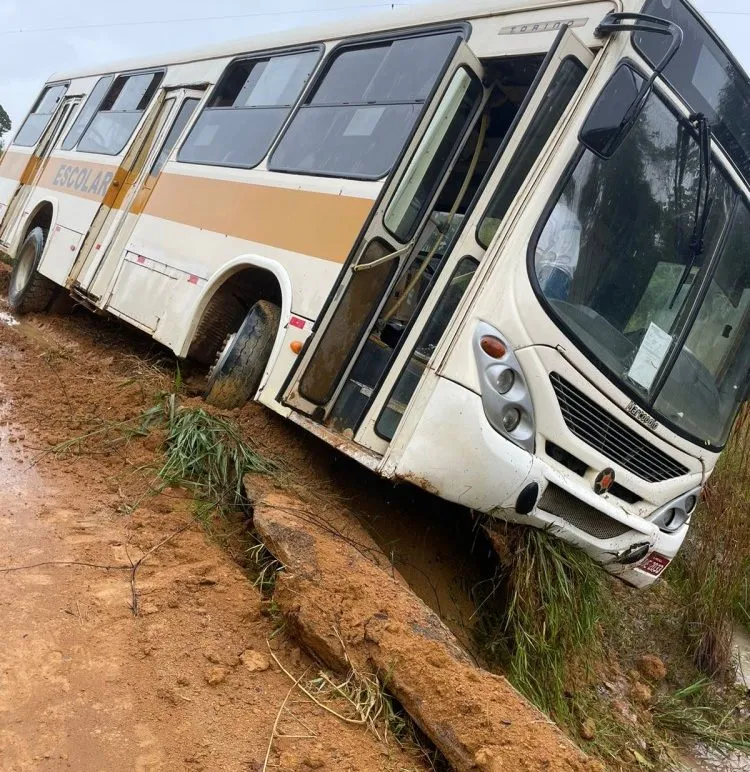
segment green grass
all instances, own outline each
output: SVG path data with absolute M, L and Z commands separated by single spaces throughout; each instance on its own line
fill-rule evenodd
M 609 602 L 601 569 L 585 554 L 548 533 L 537 529 L 508 527 L 505 532 L 508 543 L 502 584 L 491 591 L 499 596 L 490 603 L 483 599 L 483 609 L 478 628 L 482 646 L 489 658 L 499 661 L 511 682 L 537 706 L 563 721 L 570 713 L 570 706 L 565 694 L 573 671 L 591 661 L 601 652 L 600 624 L 608 612 Z
M 166 435 L 165 442 L 165 462 L 156 474 L 165 486 L 190 487 L 198 499 L 212 503 L 220 510 L 246 507 L 247 503 L 243 482 L 244 475 L 251 473 L 274 474 L 278 469 L 277 465 L 261 456 L 248 439 L 243 437 L 238 427 L 229 420 L 214 415 L 201 408 L 179 408 L 172 394 L 166 401 L 164 411 Z
M 675 737 L 682 738 L 687 746 L 693 747 L 697 744 L 712 749 L 716 755 L 724 756 L 736 750 L 746 754 L 750 753 L 750 720 L 743 710 L 745 702 L 744 696 L 737 693 L 720 695 L 709 678 L 703 678 L 675 692 L 665 694 L 656 701 L 652 710 L 654 726 L 673 741 Z
M 687 542 L 669 574 L 680 592 L 684 626 L 694 661 L 701 671 L 713 677 L 732 677 L 732 632 L 736 622 L 747 626 L 750 619 L 747 596 L 750 579 L 750 409 L 746 408 L 741 415 L 731 440 L 705 491 L 704 500 L 693 519 Z

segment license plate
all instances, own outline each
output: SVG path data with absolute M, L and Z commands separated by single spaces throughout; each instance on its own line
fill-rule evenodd
M 658 553 L 651 553 L 638 568 L 654 576 L 659 576 L 671 562 L 670 559 Z

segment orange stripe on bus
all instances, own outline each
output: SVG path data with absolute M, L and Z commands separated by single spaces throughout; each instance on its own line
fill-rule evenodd
M 38 186 L 67 193 L 91 200 L 102 201 L 106 194 L 107 198 L 105 202 L 109 207 L 119 195 L 119 188 L 112 189 L 111 184 L 115 178 L 121 186 L 126 173 L 119 167 L 110 165 L 93 163 L 80 163 L 64 159 L 51 159 L 44 170 Z
M 339 263 L 344 262 L 374 205 L 373 200 L 294 189 L 274 187 L 174 174 L 162 174 L 143 210 L 145 214 L 200 228 Z M 134 214 L 141 213 L 133 207 Z
M 32 157 L 31 155 L 10 151 L 6 151 L 0 159 L 0 177 L 13 180 L 20 180 L 26 169 Z
M 374 205 L 373 200 L 294 189 L 273 187 L 191 176 L 162 174 L 156 183 L 151 177 L 136 196 L 129 210 L 135 215 L 143 213 L 188 225 L 339 263 L 344 262 Z M 95 201 L 115 209 L 120 209 L 137 177 L 136 173 L 117 166 L 52 158 L 41 173 L 38 186 Z M 19 156 L 28 165 L 30 156 Z

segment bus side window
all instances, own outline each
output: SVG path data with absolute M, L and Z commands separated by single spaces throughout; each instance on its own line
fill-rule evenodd
M 178 160 L 183 162 L 249 168 L 256 166 L 265 156 L 314 70 L 320 55 L 318 49 L 257 59 L 236 61 L 230 65 L 179 151 Z
M 380 179 L 390 171 L 416 122 L 435 83 L 441 76 L 446 61 L 454 48 L 458 34 L 451 32 L 345 47 L 335 54 L 312 94 L 298 110 L 270 159 L 269 168 L 277 171 L 361 179 Z
M 81 110 L 62 144 L 61 149 L 66 150 L 70 150 L 74 148 L 78 142 L 99 108 L 102 101 L 113 80 L 114 76 L 111 75 L 100 78 L 92 90 L 85 104 Z
M 149 173 L 149 177 L 155 177 L 159 175 L 163 167 L 167 161 L 177 140 L 189 121 L 192 114 L 200 100 L 196 98 L 191 98 L 185 100 L 180 108 L 179 112 Z
M 78 146 L 79 152 L 99 153 L 109 155 L 118 155 L 125 147 L 164 77 L 164 71 L 159 72 L 141 73 L 117 77 L 98 108 L 95 116 L 86 128 Z
M 13 144 L 25 147 L 32 147 L 36 145 L 48 124 L 51 117 L 67 90 L 67 85 L 48 86 L 43 90 L 34 107 L 15 137 Z

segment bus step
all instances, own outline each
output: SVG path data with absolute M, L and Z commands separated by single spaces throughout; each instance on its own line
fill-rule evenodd
M 81 305 L 88 310 L 97 313 L 102 313 L 96 304 L 97 299 L 90 295 L 84 290 L 80 288 L 74 287 L 69 290 L 71 298 L 77 303 Z

